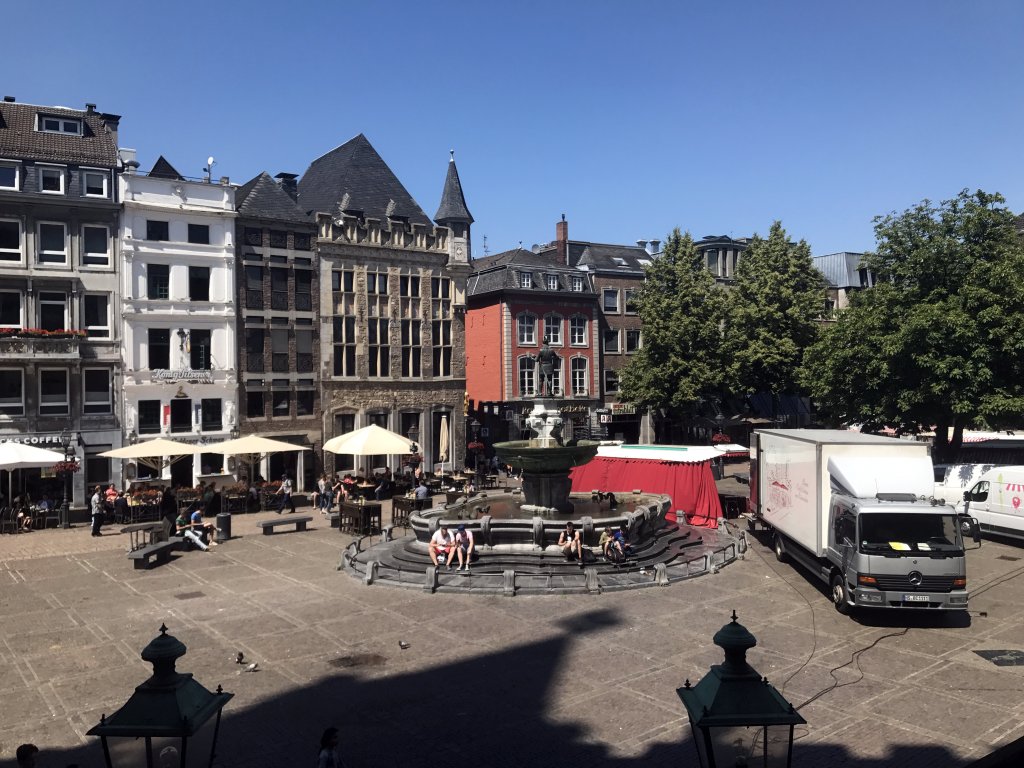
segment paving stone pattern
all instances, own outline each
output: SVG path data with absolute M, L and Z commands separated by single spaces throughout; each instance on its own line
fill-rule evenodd
M 674 691 L 687 678 L 694 682 L 723 657 L 710 639 L 734 610 L 759 641 L 749 660 L 798 707 L 838 681 L 839 686 L 800 709 L 810 723 L 798 730 L 794 765 L 803 768 L 899 766 L 910 768 L 964 765 L 1024 733 L 1024 667 L 995 667 L 975 651 L 1024 649 L 1024 563 L 1001 558 L 1020 556 L 1020 549 L 991 541 L 969 555 L 972 615 L 886 614 L 849 619 L 836 614 L 823 591 L 756 541 L 745 558 L 718 573 L 664 588 L 625 593 L 516 597 L 431 594 L 364 584 L 336 570 L 342 548 L 351 541 L 317 515 L 309 531 L 261 535 L 256 523 L 272 515 L 236 516 L 232 540 L 208 552 L 178 552 L 168 565 L 136 572 L 125 555 L 127 535 L 89 536 L 88 527 L 0 536 L 0 766 L 13 766 L 14 747 L 28 740 L 43 748 L 40 766 L 102 766 L 99 743 L 84 734 L 105 713 L 112 713 L 150 673 L 138 655 L 163 622 L 189 649 L 179 666 L 212 690 L 219 684 L 236 695 L 225 710 L 217 765 L 226 768 L 314 766 L 320 732 L 331 724 L 342 728 L 342 750 L 349 765 L 391 768 L 432 765 L 661 767 L 697 766 L 684 711 Z M 244 673 L 234 660 L 238 650 L 260 667 Z

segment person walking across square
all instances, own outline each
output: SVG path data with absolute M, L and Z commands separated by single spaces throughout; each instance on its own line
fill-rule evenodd
M 287 504 L 290 508 L 290 512 L 294 514 L 296 510 L 292 496 L 292 481 L 286 472 L 282 477 L 281 485 L 277 492 L 281 497 L 277 513 L 281 514 Z

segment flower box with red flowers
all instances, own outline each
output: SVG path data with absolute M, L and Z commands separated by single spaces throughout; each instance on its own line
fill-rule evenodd
M 52 470 L 55 473 L 77 473 L 80 469 L 80 464 L 76 461 L 61 461 L 53 465 Z
M 479 441 L 473 441 L 467 444 L 467 450 L 471 452 L 478 453 L 484 451 L 486 447 L 483 442 Z
M 723 433 L 718 433 L 712 436 L 712 443 L 717 444 L 727 444 L 732 442 L 731 438 L 727 434 Z

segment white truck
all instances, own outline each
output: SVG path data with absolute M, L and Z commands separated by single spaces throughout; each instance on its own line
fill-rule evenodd
M 751 528 L 759 522 L 773 533 L 773 547 L 778 560 L 793 559 L 828 584 L 835 609 L 844 614 L 859 607 L 964 610 L 968 603 L 962 524 L 978 538 L 977 524 L 931 497 L 934 481 L 928 444 L 839 430 L 756 430 L 751 451 Z

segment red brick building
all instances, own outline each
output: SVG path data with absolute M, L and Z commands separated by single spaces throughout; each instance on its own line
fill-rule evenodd
M 475 260 L 467 288 L 466 341 L 467 392 L 472 414 L 482 425 L 481 436 L 485 443 L 520 438 L 522 418 L 539 392 L 539 377 L 535 357 L 545 340 L 556 354 L 553 395 L 559 403 L 563 419 L 571 420 L 575 437 L 587 436 L 597 430 L 601 391 L 599 344 L 601 329 L 601 318 L 591 276 L 557 261 L 549 255 L 518 249 Z

